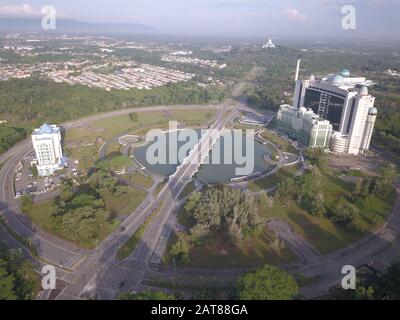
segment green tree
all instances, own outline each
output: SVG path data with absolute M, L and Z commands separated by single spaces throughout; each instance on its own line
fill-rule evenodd
M 324 203 L 324 197 L 323 193 L 319 192 L 316 194 L 315 194 L 314 198 L 311 203 L 311 212 L 313 215 L 322 216 L 326 213 L 326 211 Z
M 176 262 L 180 262 L 185 263 L 189 261 L 189 257 L 190 245 L 189 238 L 186 234 L 182 233 L 180 233 L 179 232 L 177 241 L 172 245 L 171 250 L 171 254 Z
M 273 266 L 265 265 L 254 272 L 243 275 L 238 280 L 238 294 L 241 300 L 291 300 L 298 292 L 299 288 L 293 277 L 283 270 Z
M 185 206 L 185 210 L 189 216 L 194 219 L 195 223 L 191 230 L 192 240 L 197 241 L 205 235 L 213 231 L 223 231 L 235 239 L 242 238 L 247 231 L 252 230 L 259 224 L 259 220 L 256 208 L 256 198 L 248 192 L 243 192 L 224 185 L 215 185 L 217 186 L 207 187 L 201 193 L 195 192 L 190 196 Z
M 136 122 L 138 121 L 138 114 L 135 112 L 131 112 L 133 113 L 129 113 L 129 117 L 131 121 L 135 123 Z
M 32 165 L 31 170 L 31 174 L 32 172 L 33 177 L 37 178 L 38 176 L 38 170 L 36 165 Z
M 14 300 L 18 299 L 14 291 L 15 281 L 15 279 L 13 275 L 8 272 L 7 268 L 7 264 L 4 260 L 0 259 L 0 300 Z

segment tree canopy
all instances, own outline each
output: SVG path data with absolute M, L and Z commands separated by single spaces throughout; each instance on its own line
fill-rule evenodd
M 291 300 L 298 292 L 299 288 L 293 277 L 284 271 L 276 267 L 268 265 L 265 265 L 254 272 L 243 275 L 238 280 L 238 294 L 240 299 L 245 300 Z

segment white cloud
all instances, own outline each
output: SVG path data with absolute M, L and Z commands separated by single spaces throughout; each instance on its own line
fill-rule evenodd
M 0 5 L 0 15 L 3 16 L 32 16 L 41 15 L 40 10 L 35 9 L 32 5 L 28 4 L 24 4 L 20 5 Z
M 296 9 L 294 8 L 287 8 L 284 10 L 284 14 L 287 19 L 293 21 L 297 22 L 301 22 L 305 23 L 309 21 L 309 19 L 307 15 L 302 13 Z

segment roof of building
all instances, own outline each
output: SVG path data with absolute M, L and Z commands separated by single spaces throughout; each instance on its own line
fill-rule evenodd
M 35 129 L 34 131 L 34 135 L 51 134 L 60 132 L 58 127 L 54 125 L 50 125 L 45 123 L 39 129 Z
M 42 134 L 49 134 L 53 132 L 53 127 L 45 123 L 46 124 L 44 124 L 39 128 L 39 132 L 37 133 Z

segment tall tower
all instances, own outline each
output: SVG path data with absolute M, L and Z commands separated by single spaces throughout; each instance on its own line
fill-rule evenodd
M 374 107 L 371 107 L 368 111 L 368 115 L 367 117 L 365 129 L 363 137 L 363 142 L 361 148 L 364 151 L 369 149 L 370 144 L 376 120 L 378 110 Z
M 295 80 L 296 82 L 299 78 L 300 67 L 301 59 L 298 59 L 297 64 L 295 76 Z

